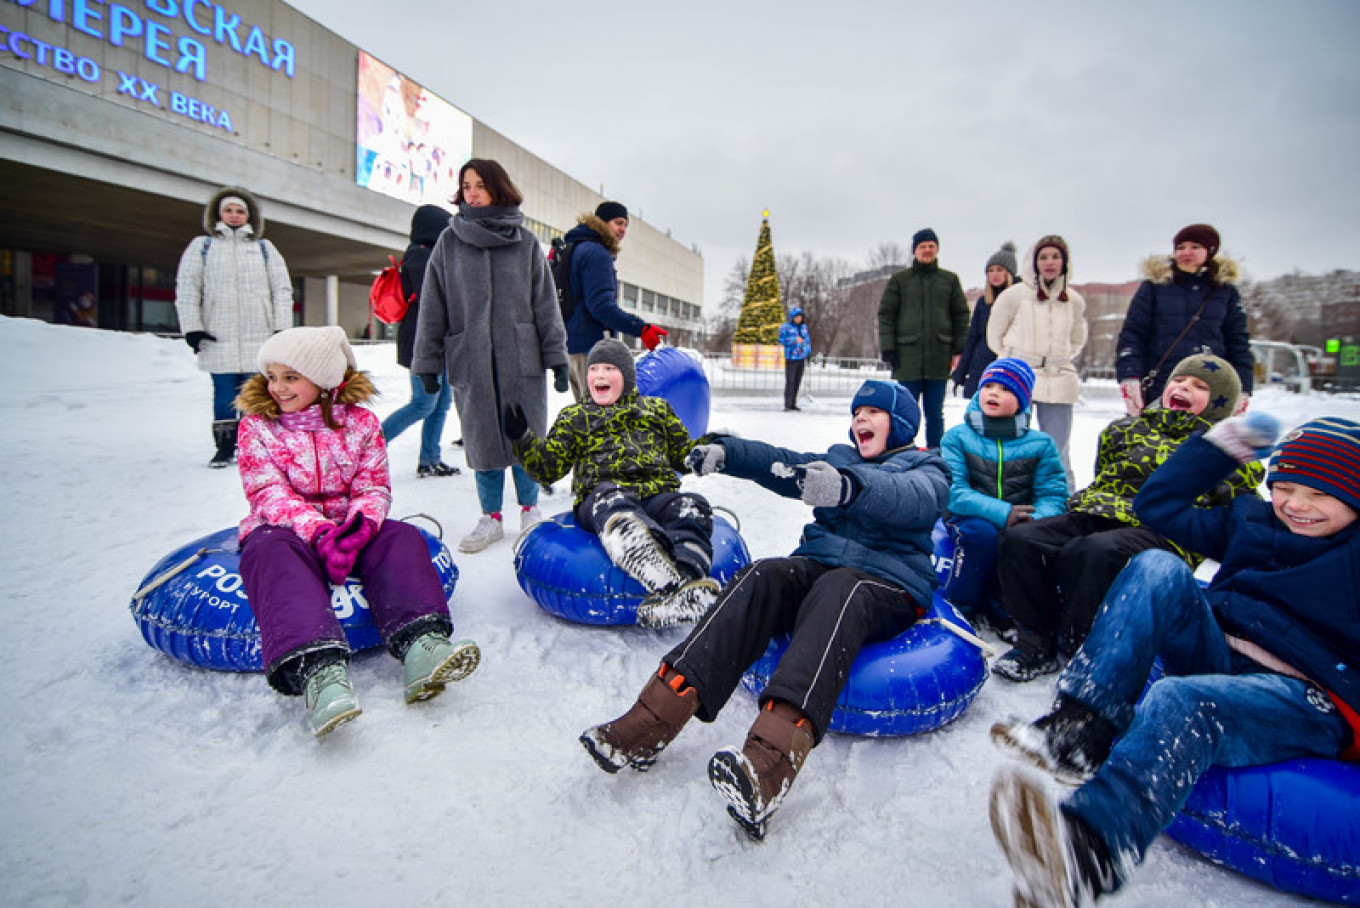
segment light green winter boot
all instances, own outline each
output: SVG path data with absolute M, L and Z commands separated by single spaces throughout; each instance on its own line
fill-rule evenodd
M 324 666 L 312 673 L 306 681 L 304 695 L 306 706 L 311 710 L 310 725 L 314 736 L 321 738 L 340 726 L 360 715 L 362 711 L 358 703 L 349 677 L 347 665 L 343 662 L 334 662 Z
M 447 683 L 460 681 L 472 673 L 480 662 L 480 651 L 477 645 L 469 639 L 452 643 L 442 634 L 433 632 L 422 635 L 413 642 L 403 660 L 405 671 L 405 700 L 408 704 L 434 697 L 444 690 Z

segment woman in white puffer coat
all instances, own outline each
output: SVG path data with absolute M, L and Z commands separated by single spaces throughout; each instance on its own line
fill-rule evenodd
M 1079 397 L 1079 378 L 1074 361 L 1086 343 L 1088 330 L 1083 297 L 1070 286 L 1072 270 L 1069 248 L 1061 235 L 1047 235 L 1038 240 L 1021 262 L 1020 282 L 1004 291 L 994 302 L 987 328 L 987 345 L 1000 357 L 1015 357 L 1026 361 L 1036 374 L 1032 405 L 1040 428 L 1056 441 L 1070 488 L 1076 488 L 1068 450 L 1073 408 Z
M 205 206 L 203 220 L 204 235 L 191 241 L 180 259 L 176 284 L 176 308 L 183 337 L 197 356 L 199 368 L 212 375 L 214 398 L 213 434 L 217 449 L 209 465 L 217 469 L 229 465 L 235 455 L 239 417 L 232 404 L 244 382 L 254 374 L 257 351 L 267 338 L 293 325 L 292 285 L 286 263 L 271 242 L 263 238 L 264 223 L 258 198 L 241 187 L 226 187 L 217 191 Z

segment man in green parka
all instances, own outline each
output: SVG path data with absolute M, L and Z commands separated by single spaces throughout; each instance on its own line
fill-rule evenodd
M 894 274 L 887 284 L 879 306 L 878 317 L 882 360 L 889 365 L 894 379 L 906 386 L 919 403 L 926 426 L 926 447 L 939 448 L 944 431 L 943 406 L 948 379 L 963 349 L 970 315 L 965 295 L 957 275 L 938 266 L 938 238 L 932 228 L 924 228 L 913 235 L 913 262 L 911 267 Z

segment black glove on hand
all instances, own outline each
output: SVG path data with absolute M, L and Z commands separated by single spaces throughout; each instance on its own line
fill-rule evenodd
M 694 474 L 701 476 L 721 471 L 725 462 L 725 448 L 719 444 L 704 444 L 695 446 L 686 457 L 685 463 Z
M 899 358 L 896 350 L 882 351 L 881 357 L 882 361 L 888 365 L 890 370 L 894 372 L 899 368 Z
M 529 429 L 526 415 L 522 407 L 516 403 L 505 407 L 502 416 L 503 430 L 507 438 L 513 442 L 519 440 L 527 434 Z
M 552 367 L 554 379 L 554 390 L 560 393 L 569 391 L 569 371 L 567 365 L 557 365 Z
M 794 468 L 797 483 L 802 493 L 803 502 L 815 507 L 837 507 L 850 503 L 855 496 L 856 490 L 852 480 L 825 461 L 815 461 Z
M 434 395 L 438 393 L 440 389 L 438 375 L 434 374 L 423 373 L 417 375 L 421 383 L 424 390 L 427 395 Z
M 190 331 L 185 334 L 184 339 L 187 344 L 192 348 L 195 354 L 200 353 L 200 345 L 206 340 L 215 342 L 218 339 L 213 335 L 204 331 Z

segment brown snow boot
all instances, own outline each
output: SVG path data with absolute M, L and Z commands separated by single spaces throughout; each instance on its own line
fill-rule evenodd
M 627 713 L 611 722 L 590 728 L 581 735 L 579 740 L 599 766 L 607 772 L 614 773 L 628 765 L 641 773 L 650 768 L 659 754 L 677 735 L 698 710 L 700 703 L 697 690 L 685 684 L 685 677 L 663 663 L 657 673 L 650 678 L 635 703 Z
M 764 839 L 769 818 L 782 803 L 815 742 L 811 725 L 799 710 L 785 701 L 768 701 L 749 731 L 743 749 L 727 748 L 715 754 L 709 762 L 709 778 L 713 787 L 728 803 L 728 813 L 748 835 L 757 840 Z

